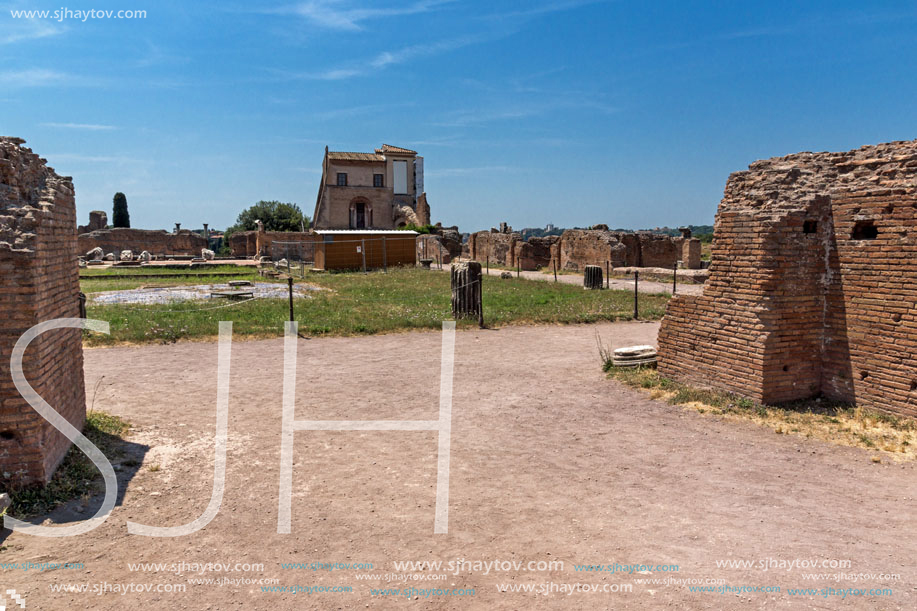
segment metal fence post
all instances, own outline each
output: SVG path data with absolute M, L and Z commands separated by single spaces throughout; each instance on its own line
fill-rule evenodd
M 288 280 L 289 300 L 289 319 L 292 323 L 294 320 L 294 316 L 293 293 L 293 278 L 289 276 Z
M 638 302 L 638 294 L 639 272 L 635 270 L 634 275 L 635 280 L 634 285 L 634 320 L 639 319 Z

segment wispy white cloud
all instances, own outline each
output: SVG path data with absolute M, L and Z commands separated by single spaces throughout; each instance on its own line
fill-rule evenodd
M 45 127 L 82 130 L 95 131 L 101 131 L 118 129 L 116 126 L 100 124 L 67 123 L 61 123 L 52 122 L 48 123 L 41 123 L 40 125 Z
M 23 70 L 12 70 L 0 72 L 0 86 L 12 88 L 21 88 L 51 86 L 56 85 L 65 84 L 73 81 L 73 77 L 68 74 L 53 70 L 43 69 L 27 69 Z
M 502 108 L 466 109 L 454 111 L 435 125 L 449 127 L 465 127 L 489 122 L 515 120 L 529 118 L 542 115 L 547 111 L 546 107 L 540 106 L 533 106 L 514 105 Z
M 64 33 L 67 28 L 45 19 L 12 18 L 9 13 L 11 9 L 10 5 L 1 5 L 0 9 L 4 14 L 3 28 L 0 32 L 0 44 L 10 44 L 51 37 Z
M 363 29 L 363 22 L 379 18 L 409 15 L 429 12 L 441 6 L 455 2 L 455 0 L 421 0 L 401 6 L 373 7 L 372 8 L 356 6 L 351 2 L 344 0 L 311 0 L 294 5 L 282 7 L 268 11 L 272 13 L 296 15 L 307 20 L 313 25 L 328 29 L 348 31 L 359 31 Z
M 312 116 L 320 120 L 330 120 L 363 115 L 371 113 L 377 113 L 391 107 L 389 105 L 374 104 L 367 105 L 339 108 L 334 109 L 317 113 Z
M 498 173 L 519 173 L 533 171 L 538 169 L 532 168 L 525 168 L 501 165 L 492 165 L 490 166 L 466 167 L 438 168 L 434 170 L 425 170 L 425 175 L 436 177 L 448 177 L 465 176 L 473 174 Z
M 529 119 L 545 116 L 553 112 L 564 111 L 590 110 L 603 114 L 611 114 L 619 112 L 619 108 L 605 103 L 599 100 L 587 99 L 560 99 L 547 103 L 515 103 L 502 106 L 491 106 L 482 108 L 466 109 L 457 110 L 447 114 L 445 118 L 432 124 L 437 126 L 458 128 L 475 126 L 490 123 Z
M 436 42 L 416 44 L 387 51 L 383 51 L 368 59 L 359 61 L 354 61 L 337 67 L 315 72 L 289 72 L 273 71 L 283 78 L 294 80 L 311 80 L 338 81 L 372 74 L 382 69 L 423 57 L 431 56 L 498 39 L 510 35 L 505 32 L 462 36 Z
M 560 0 L 558 1 L 543 3 L 520 10 L 499 13 L 495 13 L 485 16 L 485 19 L 503 21 L 515 19 L 528 19 L 542 16 L 558 12 L 573 10 L 584 6 L 596 4 L 604 4 L 610 2 L 610 0 Z
M 496 35 L 469 35 L 431 43 L 411 45 L 396 50 L 380 52 L 369 64 L 375 68 L 380 68 L 396 64 L 401 64 L 420 57 L 430 56 L 455 50 L 468 46 L 495 39 Z
M 134 62 L 134 66 L 138 68 L 144 68 L 167 64 L 185 64 L 189 62 L 190 58 L 186 56 L 171 53 L 147 39 L 146 43 L 146 53 Z

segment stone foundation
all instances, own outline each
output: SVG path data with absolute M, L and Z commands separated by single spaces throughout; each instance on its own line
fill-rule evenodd
M 847 153 L 804 153 L 757 162 L 730 176 L 716 217 L 709 280 L 700 296 L 679 295 L 670 300 L 659 334 L 659 370 L 663 375 L 700 385 L 718 387 L 768 404 L 820 396 L 903 415 L 917 416 L 917 314 L 914 309 L 917 288 L 917 142 L 898 142 L 861 148 Z
M 47 482 L 68 450 L 70 442 L 32 409 L 14 387 L 11 376 L 10 359 L 13 346 L 23 333 L 38 323 L 57 318 L 79 316 L 79 289 L 74 192 L 71 178 L 59 176 L 17 138 L 0 138 L 0 304 L 0 481 L 4 487 Z M 85 419 L 85 400 L 81 332 L 77 329 L 60 329 L 43 333 L 33 340 L 25 354 L 23 369 L 35 391 L 77 429 L 81 429 Z

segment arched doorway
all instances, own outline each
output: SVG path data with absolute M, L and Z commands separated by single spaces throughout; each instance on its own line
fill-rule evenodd
M 363 200 L 354 200 L 350 206 L 350 229 L 366 229 L 372 227 L 372 205 Z

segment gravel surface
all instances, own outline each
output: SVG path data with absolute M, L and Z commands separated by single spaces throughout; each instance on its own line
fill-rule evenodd
M 121 467 L 122 498 L 109 520 L 91 533 L 72 538 L 41 538 L 7 532 L 1 562 L 83 562 L 83 570 L 2 570 L 3 585 L 25 595 L 29 609 L 351 609 L 355 608 L 494 609 L 915 609 L 917 552 L 917 479 L 914 464 L 872 464 L 869 452 L 786 435 L 661 403 L 603 377 L 596 350 L 596 331 L 613 347 L 655 343 L 657 324 L 632 322 L 581 326 L 529 326 L 457 332 L 448 534 L 433 535 L 438 434 L 430 431 L 295 432 L 292 534 L 277 535 L 281 418 L 282 340 L 235 342 L 233 346 L 226 491 L 218 516 L 200 532 L 180 538 L 146 538 L 126 534 L 126 520 L 165 527 L 190 522 L 203 512 L 212 494 L 216 351 L 214 342 L 86 350 L 86 389 L 99 387 L 93 408 L 120 415 L 135 424 L 128 449 L 142 466 Z M 365 337 L 299 340 L 296 419 L 437 419 L 441 334 L 418 332 Z M 400 584 L 358 579 L 357 575 L 415 574 L 395 567 L 394 561 L 456 561 L 536 562 L 532 571 L 470 568 L 416 571 L 425 578 Z M 186 584 L 186 593 L 51 593 L 49 584 L 101 584 Z M 697 593 L 682 585 L 634 583 L 644 578 L 722 579 L 731 587 L 781 587 L 780 593 Z M 850 560 L 850 569 L 718 568 L 717 560 Z M 353 592 L 267 593 L 257 584 L 188 584 L 188 578 L 277 579 L 281 586 L 351 587 Z M 195 574 L 193 570 L 130 571 L 128 563 L 263 563 L 263 569 Z M 574 564 L 679 565 L 677 573 L 576 572 Z M 373 596 L 371 588 L 474 588 L 474 596 Z M 892 587 L 893 596 L 789 595 L 786 588 L 867 588 Z M 806 581 L 806 573 L 899 573 L 900 581 Z M 51 516 L 57 522 L 86 519 L 98 501 L 76 502 Z M 372 563 L 373 569 L 283 569 L 288 562 Z M 500 592 L 500 588 L 527 584 L 548 594 Z M 565 593 L 559 589 L 577 583 L 595 585 L 601 591 Z M 539 572 L 537 562 L 563 561 L 564 567 Z M 632 592 L 601 592 L 631 584 Z

